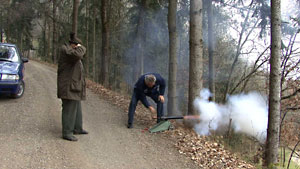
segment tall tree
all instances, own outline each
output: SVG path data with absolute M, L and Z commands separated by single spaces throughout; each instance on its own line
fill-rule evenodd
M 4 30 L 3 25 L 3 17 L 4 19 L 3 15 L 3 11 L 1 11 L 1 16 L 0 23 L 0 27 L 1 31 L 0 29 L 1 35 L 0 33 L 1 38 L 0 43 L 4 43 L 4 38 L 3 40 L 4 36 L 3 38 L 4 33 L 3 30 Z
M 50 21 L 47 25 L 47 31 L 48 29 L 47 33 L 47 37 L 46 40 L 48 45 L 47 47 L 49 48 L 47 52 L 47 60 L 50 61 L 52 60 L 53 63 L 53 59 L 52 56 L 54 55 L 51 55 L 51 49 L 53 49 L 53 42 L 51 38 L 52 37 L 53 39 L 53 32 L 51 32 L 51 23 Z M 52 27 L 53 25 L 53 19 L 52 21 Z
M 43 4 L 44 10 L 44 22 L 43 35 L 44 33 L 43 38 L 43 46 L 44 44 L 43 49 L 44 47 L 43 53 L 44 59 L 47 60 L 49 56 L 49 50 L 50 46 L 47 46 L 51 44 L 47 44 L 47 30 L 49 19 L 48 7 L 47 3 L 45 3 Z M 48 39 L 50 38 L 49 36 Z
M 239 34 L 238 44 L 236 46 L 236 50 L 234 55 L 234 59 L 230 69 L 229 75 L 227 79 L 227 81 L 225 85 L 225 89 L 223 97 L 223 102 L 225 102 L 227 98 L 228 92 L 229 94 L 230 87 L 232 84 L 232 82 L 234 71 L 238 64 L 238 60 L 239 60 L 241 56 L 241 52 L 248 39 L 250 34 L 251 34 L 254 29 L 254 26 L 249 33 L 248 31 L 247 33 L 247 25 L 249 25 L 249 19 L 251 16 L 251 12 L 253 11 L 249 10 L 254 6 L 254 0 L 252 0 L 248 8 L 248 10 L 245 18 L 242 24 L 240 25 L 242 26 L 241 30 Z M 256 25 L 258 22 L 257 20 Z M 246 38 L 243 37 L 246 36 Z
M 197 114 L 197 110 L 195 108 L 193 104 L 195 99 L 200 96 L 200 91 L 202 88 L 203 82 L 202 78 L 203 72 L 203 46 L 202 25 L 202 0 L 191 0 L 190 3 L 190 50 L 189 71 L 189 88 L 188 109 L 188 113 L 191 114 Z
M 101 12 L 102 30 L 102 55 L 101 66 L 100 83 L 106 87 L 110 86 L 109 85 L 109 40 L 110 36 L 109 23 L 109 12 L 108 10 L 110 6 L 110 0 L 102 0 L 101 3 Z
M 140 4 L 139 5 L 139 13 L 138 18 L 137 29 L 136 38 L 134 43 L 136 50 L 134 54 L 135 54 L 135 58 L 134 56 L 136 66 L 134 68 L 133 81 L 137 80 L 140 75 L 144 73 L 144 61 L 145 37 L 146 36 L 145 29 L 145 23 L 148 7 L 149 0 L 141 0 Z
M 75 34 L 76 35 L 77 35 L 78 23 L 77 25 L 78 19 L 78 12 L 79 2 L 81 1 L 77 0 L 73 0 L 73 16 L 72 20 L 73 18 L 72 25 L 72 30 Z
M 97 0 L 94 0 L 93 9 L 93 31 L 92 36 L 93 34 L 92 42 L 93 40 L 92 51 L 92 76 L 94 81 L 97 81 L 96 68 L 96 29 L 97 13 Z
M 268 120 L 267 139 L 265 157 L 265 165 L 269 167 L 273 167 L 278 161 L 278 155 L 280 123 L 280 110 L 281 90 L 280 86 L 281 82 L 281 42 L 281 0 L 271 0 L 271 47 L 270 70 L 269 93 L 269 113 Z
M 177 37 L 176 20 L 177 4 L 177 0 L 169 0 L 168 15 L 168 19 L 169 39 L 169 72 L 168 91 L 168 115 L 174 115 L 176 112 L 176 98 L 177 100 L 176 93 L 176 86 L 177 66 L 177 54 L 178 42 Z
M 209 85 L 209 89 L 211 93 L 211 97 L 210 97 L 212 101 L 215 101 L 215 91 L 214 74 L 214 33 L 213 35 L 214 29 L 213 25 L 214 19 L 212 7 L 212 0 L 208 0 L 207 5 L 207 9 L 208 27 L 208 45 L 209 63 L 209 79 L 208 77 Z
M 89 46 L 89 16 L 90 18 L 89 14 L 90 10 L 89 9 L 89 0 L 86 0 L 85 9 L 85 22 L 86 26 L 85 24 L 86 31 L 85 29 L 86 33 L 86 43 L 85 45 L 88 50 Z M 85 64 L 86 64 L 85 67 L 86 71 L 85 69 L 87 75 L 89 75 L 89 50 L 86 51 Z
M 53 63 L 56 63 L 57 46 L 57 27 L 56 29 L 57 25 L 56 26 L 57 22 L 57 1 L 55 0 L 53 0 L 53 31 L 52 46 L 52 59 Z
M 10 29 L 6 29 L 6 37 L 7 39 L 5 40 L 10 41 L 10 33 L 11 33 Z M 7 14 L 7 16 L 10 16 L 11 14 L 11 9 L 12 8 L 8 7 Z M 7 24 L 11 24 L 10 21 L 10 17 L 7 17 L 6 20 Z

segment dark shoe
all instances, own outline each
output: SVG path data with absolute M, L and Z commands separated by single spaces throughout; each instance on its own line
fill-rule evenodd
M 70 141 L 78 141 L 78 139 L 74 136 L 63 136 L 63 139 Z
M 78 131 L 74 130 L 73 134 L 78 134 L 76 135 L 81 134 L 87 134 L 89 133 L 85 130 Z
M 129 123 L 128 122 L 127 128 L 130 128 L 128 129 L 133 128 L 133 124 Z

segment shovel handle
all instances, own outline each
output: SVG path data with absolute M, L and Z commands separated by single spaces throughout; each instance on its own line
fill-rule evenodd
M 170 116 L 168 117 L 161 117 L 162 120 L 166 120 L 175 119 L 184 119 L 184 116 Z

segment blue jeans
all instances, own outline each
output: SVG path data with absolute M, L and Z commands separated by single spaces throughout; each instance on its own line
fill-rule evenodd
M 134 115 L 138 101 L 141 100 L 141 96 L 137 93 L 135 89 L 134 90 L 129 107 L 128 118 L 128 124 L 132 124 L 133 123 Z M 157 123 L 160 122 L 160 119 L 163 115 L 163 103 L 159 101 L 158 102 L 159 93 L 158 92 L 154 93 L 149 94 L 151 95 L 146 95 L 152 98 L 152 100 L 154 100 L 157 105 Z

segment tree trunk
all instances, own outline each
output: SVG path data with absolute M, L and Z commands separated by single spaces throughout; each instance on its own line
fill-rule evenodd
M 203 80 L 202 82 L 203 68 L 203 45 L 202 24 L 202 0 L 191 0 L 190 3 L 190 50 L 189 71 L 189 88 L 188 109 L 188 114 L 192 115 L 197 114 L 197 110 L 195 108 L 193 104 L 196 97 L 199 97 L 202 86 Z
M 47 56 L 47 61 L 51 61 L 52 60 L 51 56 L 52 58 L 51 53 L 51 46 L 53 48 L 52 44 L 53 45 L 51 42 L 52 42 L 51 39 L 52 34 L 51 33 L 51 26 L 50 21 L 48 25 L 48 30 L 47 35 L 48 33 L 47 40 L 47 45 L 48 49 L 47 53 L 48 51 Z
M 86 21 L 86 50 L 87 48 L 86 52 L 85 63 L 86 74 L 88 77 L 89 73 L 89 49 L 88 51 L 89 45 L 89 0 L 86 0 L 86 13 L 85 17 Z
M 1 33 L 1 36 L 0 34 L 1 38 L 1 41 L 0 42 L 3 43 L 4 43 L 4 40 L 3 33 L 4 35 L 3 28 L 4 30 L 3 25 L 3 17 L 4 19 L 3 15 L 3 11 L 1 11 L 1 21 L 0 25 L 1 23 L 0 27 L 1 31 L 0 29 Z
M 177 4 L 177 0 L 169 0 L 168 15 L 168 19 L 169 39 L 169 72 L 168 91 L 168 115 L 171 116 L 177 114 L 176 109 L 177 102 L 176 91 L 176 86 L 177 66 L 177 56 L 178 42 L 177 37 L 176 20 Z
M 10 42 L 10 31 L 9 26 L 6 31 L 6 41 L 9 42 Z M 12 8 L 8 7 L 7 14 L 9 16 L 11 15 L 11 9 Z M 10 24 L 10 17 L 8 17 L 7 18 L 6 22 L 9 24 Z
M 53 63 L 56 63 L 56 56 L 57 54 L 56 55 L 57 47 L 57 36 L 56 23 L 57 15 L 56 17 L 57 5 L 56 0 L 53 0 L 53 31 L 52 46 L 52 59 Z
M 94 3 L 93 10 L 93 45 L 92 56 L 93 60 L 92 58 L 93 62 L 92 60 L 93 64 L 92 62 L 93 68 L 93 80 L 96 81 L 97 81 L 96 70 L 96 21 L 97 17 L 96 16 L 97 14 L 96 10 L 96 6 Z
M 47 57 L 47 50 L 48 48 L 46 44 L 47 44 L 47 38 L 46 40 L 47 32 L 47 23 L 45 19 L 44 23 L 43 38 L 43 54 L 42 59 L 48 58 Z
M 209 89 L 211 93 L 211 95 L 210 100 L 215 101 L 215 92 L 214 71 L 214 34 L 213 36 L 214 29 L 213 25 L 214 21 L 214 19 L 212 7 L 212 2 L 213 1 L 209 0 L 207 4 L 207 8 L 208 26 L 208 44 L 209 62 L 209 80 L 208 78 L 209 84 Z
M 265 157 L 265 165 L 269 167 L 273 167 L 278 161 L 279 134 L 280 122 L 280 103 L 281 91 L 280 87 L 281 73 L 281 65 L 280 67 L 281 59 L 281 13 L 280 15 L 281 9 L 281 4 L 280 0 L 271 0 L 271 53 L 270 66 L 271 66 L 270 70 L 269 93 L 269 111 L 268 122 L 267 137 Z
M 44 37 L 43 41 L 44 45 L 44 54 L 43 59 L 46 60 L 48 59 L 49 55 L 49 45 L 51 44 L 47 44 L 47 37 L 48 21 L 48 10 L 47 3 L 44 3 L 44 18 L 45 16 L 44 21 Z
M 250 12 L 253 10 L 250 10 L 254 0 L 252 0 L 252 1 L 249 8 L 248 12 L 244 20 L 242 25 L 242 29 L 240 33 L 239 34 L 239 38 L 236 51 L 234 58 L 234 60 L 231 66 L 230 73 L 229 71 L 229 76 L 227 80 L 223 97 L 223 102 L 226 102 L 227 96 L 229 92 L 231 84 L 232 84 L 232 78 L 234 70 L 237 65 L 240 55 L 243 45 L 244 45 L 247 38 L 243 38 L 243 37 L 246 32 L 246 27 L 249 21 L 248 20 L 250 16 Z M 246 36 L 246 37 L 252 32 L 250 31 Z
M 136 38 L 134 43 L 136 48 L 135 55 L 135 64 L 134 68 L 133 81 L 135 82 L 139 77 L 141 75 L 144 73 L 144 50 L 143 50 L 145 43 L 146 36 L 145 29 L 145 24 L 146 12 L 148 8 L 148 4 L 147 0 L 141 0 L 141 4 L 139 12 L 139 16 L 137 30 Z
M 23 29 L 22 29 L 20 34 L 19 45 L 21 53 L 23 54 Z
M 45 55 L 41 57 L 44 59 L 48 58 L 47 57 L 48 50 L 47 41 L 47 17 L 45 12 L 44 24 L 43 37 L 44 35 L 43 40 L 44 45 L 43 43 L 44 47 L 43 45 L 44 48 L 43 54 L 44 53 L 43 55 Z M 46 10 L 46 7 L 45 8 Z
M 3 34 L 3 30 L 1 28 L 1 43 L 4 43 Z
M 77 37 L 77 29 L 78 25 L 77 27 L 78 23 L 77 25 L 78 17 L 78 12 L 79 2 L 81 1 L 77 0 L 73 0 L 73 16 L 72 20 L 73 18 L 72 26 L 72 30 L 75 34 Z
M 100 83 L 106 87 L 110 86 L 109 85 L 109 45 L 109 24 L 108 13 L 109 3 L 108 5 L 109 0 L 102 0 L 101 3 L 101 12 L 102 30 L 102 57 L 101 68 Z

